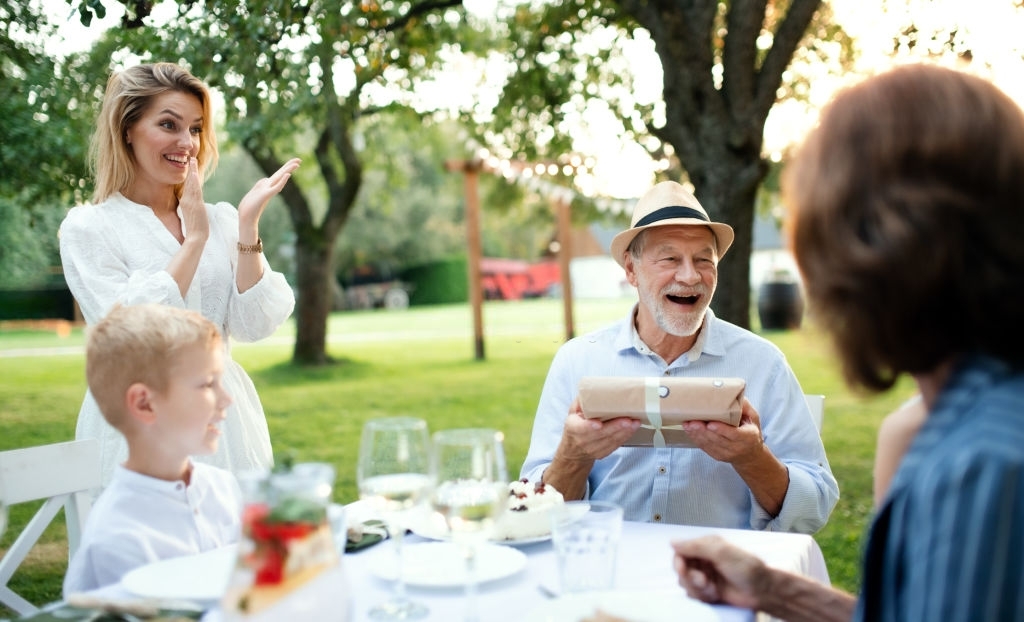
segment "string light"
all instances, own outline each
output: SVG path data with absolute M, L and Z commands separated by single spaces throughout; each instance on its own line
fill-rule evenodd
M 604 196 L 592 197 L 584 195 L 573 189 L 549 179 L 560 175 L 571 178 L 592 178 L 597 161 L 595 157 L 572 154 L 559 157 L 555 162 L 543 162 L 533 163 L 497 157 L 484 147 L 480 147 L 475 150 L 474 160 L 481 170 L 499 175 L 506 180 L 520 184 L 552 201 L 570 203 L 579 198 L 592 203 L 599 212 L 614 214 L 629 213 L 632 209 L 635 200 L 616 199 Z

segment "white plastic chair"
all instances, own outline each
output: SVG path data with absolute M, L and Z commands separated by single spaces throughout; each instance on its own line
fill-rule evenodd
M 823 424 L 824 404 L 825 396 L 820 394 L 805 394 L 805 399 L 818 432 L 821 433 Z
M 91 439 L 52 444 L 0 452 L 0 485 L 8 505 L 44 499 L 43 504 L 0 560 L 0 603 L 24 616 L 36 612 L 38 608 L 8 587 L 8 582 L 61 508 L 65 508 L 69 553 L 69 557 L 76 552 L 95 489 L 101 485 L 99 441 Z

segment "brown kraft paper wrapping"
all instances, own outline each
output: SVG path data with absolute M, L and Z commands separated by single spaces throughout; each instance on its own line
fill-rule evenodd
M 681 426 L 682 422 L 691 420 L 720 421 L 735 426 L 740 422 L 745 381 L 739 378 L 614 377 L 583 377 L 579 384 L 579 399 L 583 416 L 589 419 L 606 420 L 624 416 L 641 420 L 642 425 L 623 446 L 676 447 L 696 447 Z

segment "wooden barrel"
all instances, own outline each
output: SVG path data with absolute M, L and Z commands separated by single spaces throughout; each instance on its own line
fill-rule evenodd
M 766 281 L 759 286 L 758 297 L 758 313 L 762 330 L 782 330 L 799 328 L 801 323 L 804 311 L 804 300 L 799 284 L 793 281 Z

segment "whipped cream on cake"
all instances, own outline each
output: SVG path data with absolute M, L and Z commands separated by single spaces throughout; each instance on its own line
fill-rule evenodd
M 507 486 L 509 491 L 507 511 L 501 514 L 495 524 L 494 540 L 517 540 L 547 536 L 551 533 L 551 510 L 564 504 L 563 495 L 552 486 L 543 482 L 533 483 L 523 479 L 512 482 Z

